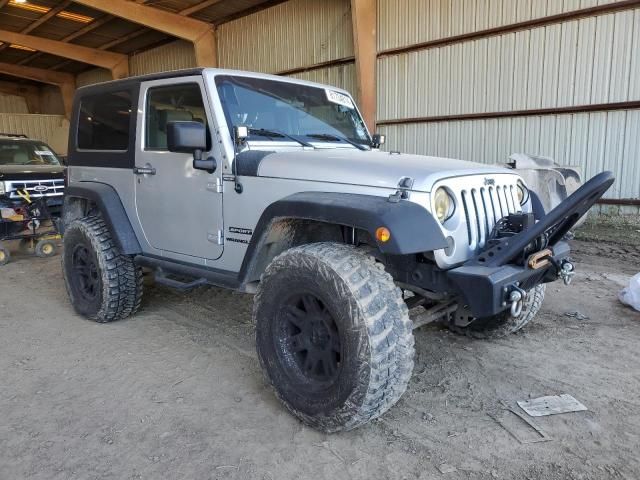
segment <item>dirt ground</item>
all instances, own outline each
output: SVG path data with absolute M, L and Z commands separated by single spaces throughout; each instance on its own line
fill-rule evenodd
M 429 325 L 416 332 L 417 365 L 407 394 L 384 417 L 356 431 L 326 436 L 303 426 L 281 407 L 263 380 L 254 351 L 250 297 L 212 288 L 181 294 L 159 287 L 148 287 L 141 312 L 133 319 L 106 325 L 95 324 L 74 315 L 63 288 L 58 257 L 46 260 L 20 255 L 0 270 L 0 479 L 312 479 L 638 479 L 640 473 L 640 314 L 618 303 L 617 292 L 640 267 L 640 243 L 625 240 L 640 237 L 640 231 L 624 228 L 617 239 L 573 242 L 579 271 L 571 288 L 557 283 L 549 286 L 543 311 L 525 331 L 502 340 L 480 341 L 457 337 L 438 327 Z M 588 407 L 588 411 L 537 418 L 533 421 L 552 439 L 546 442 L 521 443 L 495 420 L 501 417 L 517 436 L 534 439 L 538 433 L 504 408 L 518 409 L 516 400 L 568 393 Z M 566 315 L 578 311 L 587 318 Z

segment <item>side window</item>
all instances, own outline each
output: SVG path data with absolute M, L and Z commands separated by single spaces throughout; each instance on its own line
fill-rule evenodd
M 77 140 L 78 149 L 93 150 L 127 151 L 129 143 L 129 130 L 132 107 L 131 94 L 127 91 L 122 91 L 86 96 L 81 99 L 78 123 Z
M 147 99 L 145 125 L 145 150 L 167 150 L 167 136 L 166 131 L 167 123 L 177 121 L 196 121 L 207 125 L 206 114 L 199 85 L 195 83 L 183 84 L 151 88 L 147 91 Z M 209 137 L 207 143 L 210 144 Z

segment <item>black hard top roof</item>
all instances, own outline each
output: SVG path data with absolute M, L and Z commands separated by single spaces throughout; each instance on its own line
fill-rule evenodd
M 114 87 L 122 86 L 123 87 L 146 81 L 166 79 L 186 76 L 201 75 L 204 69 L 205 68 L 193 68 L 189 69 L 175 70 L 170 71 L 154 73 L 144 75 L 128 77 L 117 80 L 113 80 L 85 86 L 78 88 L 78 93 L 90 91 L 99 90 L 107 87 L 110 91 Z

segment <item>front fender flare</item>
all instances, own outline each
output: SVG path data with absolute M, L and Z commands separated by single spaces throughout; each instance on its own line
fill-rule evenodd
M 374 240 L 377 227 L 387 227 L 392 234 L 388 242 L 377 242 L 378 247 L 382 253 L 392 255 L 402 255 L 433 251 L 447 247 L 447 243 L 438 222 L 424 207 L 409 201 L 390 202 L 387 197 L 368 195 L 325 192 L 301 192 L 286 197 L 269 205 L 262 214 L 256 226 L 244 260 L 242 269 L 245 273 L 251 262 L 251 258 L 256 254 L 272 223 L 277 220 L 290 218 L 294 219 L 311 220 L 361 229 L 367 231 Z

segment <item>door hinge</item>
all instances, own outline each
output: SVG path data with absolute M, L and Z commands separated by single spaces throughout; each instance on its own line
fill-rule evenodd
M 208 182 L 207 185 L 207 190 L 218 193 L 223 193 L 223 184 L 221 179 L 216 177 L 215 182 Z
M 207 236 L 207 240 L 212 243 L 219 245 L 223 245 L 224 243 L 223 231 L 222 230 L 218 230 L 215 232 L 208 232 Z

